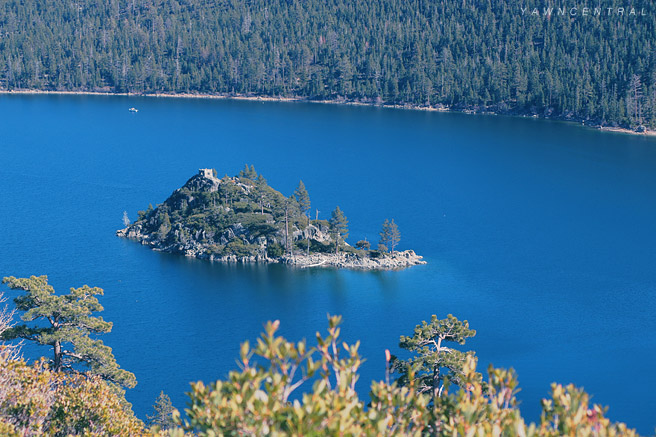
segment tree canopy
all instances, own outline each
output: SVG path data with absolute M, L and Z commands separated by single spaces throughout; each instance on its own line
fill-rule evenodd
M 241 178 L 245 178 L 249 179 L 253 181 L 257 181 L 258 175 L 253 164 L 249 167 L 246 163 L 245 166 L 243 170 L 239 172 L 238 177 Z
M 457 109 L 553 117 L 611 125 L 656 127 L 656 59 L 652 42 L 656 39 L 656 18 L 650 0 L 635 0 L 630 5 L 636 12 L 590 8 L 586 16 L 580 7 L 575 17 L 543 2 L 528 4 L 511 0 L 432 1 L 406 0 L 292 0 L 162 1 L 92 0 L 83 2 L 24 0 L 8 0 L 0 9 L 0 88 L 148 93 L 188 93 L 235 94 L 345 100 L 396 105 L 443 105 Z
M 301 179 L 297 188 L 294 193 L 297 201 L 302 212 L 307 215 L 309 211 L 311 206 L 310 199 L 308 192 L 302 180 Z
M 401 238 L 400 233 L 398 226 L 394 221 L 394 219 L 391 220 L 385 219 L 380 234 L 380 245 L 388 249 L 393 253 L 395 248 L 399 243 Z
M 157 397 L 156 402 L 153 407 L 155 413 L 147 416 L 149 425 L 157 427 L 162 430 L 166 430 L 173 427 L 175 424 L 173 417 L 173 413 L 175 409 L 171 401 L 170 397 L 161 391 L 159 396 Z
M 419 392 L 430 392 L 434 403 L 443 391 L 445 380 L 461 386 L 464 382 L 464 367 L 468 358 L 475 356 L 473 352 L 463 352 L 445 345 L 450 343 L 464 344 L 467 338 L 475 336 L 476 331 L 469 328 L 468 321 L 461 321 L 449 313 L 446 319 L 438 319 L 436 315 L 431 316 L 430 324 L 425 321 L 415 327 L 413 336 L 401 336 L 399 347 L 414 353 L 413 357 L 405 361 L 396 358 L 392 364 L 392 369 L 402 374 L 398 382 L 403 385 L 408 384 L 413 377 Z
M 334 235 L 335 245 L 335 250 L 338 254 L 340 244 L 345 241 L 349 234 L 348 227 L 348 220 L 338 205 L 332 212 L 330 222 L 329 220 L 331 231 Z
M 97 375 L 55 371 L 42 359 L 29 366 L 24 360 L 15 358 L 10 350 L 0 345 L 0 435 L 10 437 L 37 436 L 43 435 L 54 436 L 82 435 L 91 436 L 103 436 L 108 435 L 129 437 L 151 435 L 140 420 L 136 418 L 130 406 L 116 389 Z
M 133 374 L 120 368 L 113 355 L 111 349 L 100 340 L 93 339 L 90 335 L 110 332 L 113 324 L 91 314 L 103 310 L 96 296 L 104 294 L 102 289 L 85 285 L 79 288 L 71 288 L 68 295 L 56 295 L 53 287 L 49 285 L 47 276 L 32 276 L 28 278 L 5 277 L 3 280 L 11 289 L 24 290 L 26 294 L 15 299 L 16 309 L 23 312 L 21 319 L 26 322 L 40 321 L 45 323 L 30 326 L 23 324 L 6 329 L 2 334 L 2 338 L 6 340 L 20 338 L 53 347 L 52 370 L 77 372 L 80 365 L 88 367 L 91 373 L 120 386 L 130 388 L 136 386 L 136 379 Z

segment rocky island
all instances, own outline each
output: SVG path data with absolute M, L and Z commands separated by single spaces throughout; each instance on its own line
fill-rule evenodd
M 160 205 L 139 212 L 139 218 L 132 224 L 124 214 L 125 228 L 117 231 L 118 236 L 135 240 L 154 249 L 212 261 L 228 262 L 281 263 L 302 267 L 329 267 L 374 270 L 393 270 L 426 263 L 413 250 L 395 251 L 400 235 L 394 221 L 385 221 L 379 247 L 373 251 L 366 240 L 360 241 L 354 247 L 348 244 L 348 221 L 338 206 L 329 220 L 310 219 L 310 197 L 301 181 L 293 196 L 288 197 L 269 186 L 265 178 L 257 173 L 253 166 L 247 166 L 236 176 L 219 178 L 215 169 L 202 169 Z

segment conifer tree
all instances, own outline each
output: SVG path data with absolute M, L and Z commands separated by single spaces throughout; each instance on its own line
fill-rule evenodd
M 302 180 L 299 183 L 299 184 L 294 193 L 297 201 L 303 213 L 307 215 L 311 205 L 309 195 L 304 184 Z
M 365 239 L 366 240 L 360 240 L 356 243 L 356 247 L 359 249 L 364 250 L 369 250 L 371 246 L 370 242 Z
M 394 219 L 392 219 L 390 225 L 390 242 L 392 254 L 394 251 L 401 239 L 400 232 L 396 223 L 395 223 Z
M 630 79 L 626 97 L 627 113 L 634 125 L 642 125 L 642 100 L 643 98 L 641 76 L 633 74 Z
M 348 236 L 348 220 L 338 205 L 332 213 L 331 218 L 329 222 L 331 231 L 333 233 L 335 241 L 335 253 L 338 254 L 340 242 L 344 241 Z
M 249 179 L 253 181 L 257 181 L 258 175 L 255 169 L 254 165 L 248 166 L 248 164 L 245 164 L 244 169 L 239 172 L 238 177 L 240 178 L 244 178 Z
M 418 385 L 420 393 L 429 392 L 435 404 L 443 389 L 446 380 L 460 386 L 463 373 L 463 369 L 468 357 L 474 357 L 474 351 L 463 352 L 444 345 L 448 342 L 457 343 L 463 345 L 467 338 L 475 336 L 476 331 L 469 328 L 468 321 L 461 321 L 449 313 L 446 319 L 438 320 L 436 314 L 432 316 L 430 324 L 425 321 L 415 327 L 413 335 L 409 337 L 401 336 L 399 346 L 415 354 L 415 356 L 405 361 L 394 358 L 392 362 L 392 369 L 400 374 L 399 383 L 403 385 L 408 383 L 410 373 L 414 374 L 415 381 Z
M 158 237 L 162 240 L 164 240 L 168 234 L 171 229 L 171 224 L 169 216 L 167 212 L 163 212 L 161 215 L 161 223 L 158 230 Z
M 147 415 L 149 425 L 158 427 L 162 430 L 166 430 L 174 426 L 173 414 L 174 408 L 172 403 L 170 397 L 161 391 L 153 407 L 154 411 L 154 415 Z
M 392 220 L 385 219 L 380 234 L 380 244 L 386 248 L 388 248 L 393 254 L 395 248 L 400 241 L 400 232 L 396 223 Z
M 379 232 L 380 237 L 379 246 L 379 250 L 384 247 L 384 251 L 388 251 L 389 241 L 389 220 L 387 219 L 386 218 L 382 226 L 380 234 Z
M 104 294 L 102 289 L 85 285 L 79 288 L 71 288 L 68 295 L 56 295 L 53 287 L 49 285 L 47 276 L 32 276 L 28 278 L 5 277 L 3 280 L 11 289 L 27 291 L 26 295 L 15 298 L 16 310 L 24 312 L 21 318 L 26 322 L 38 321 L 42 323 L 29 327 L 24 324 L 10 328 L 2 334 L 2 339 L 9 340 L 20 338 L 35 342 L 40 345 L 47 345 L 53 347 L 53 358 L 50 365 L 54 371 L 66 371 L 77 372 L 80 365 L 87 366 L 91 373 L 99 376 L 108 381 L 124 387 L 131 388 L 137 384 L 134 374 L 120 368 L 113 355 L 110 347 L 104 345 L 102 341 L 91 338 L 91 334 L 109 333 L 113 324 L 90 314 L 104 310 L 96 296 Z
M 306 189 L 304 184 L 302 180 L 301 180 L 295 192 L 295 196 L 298 203 L 302 211 L 307 219 L 307 224 L 308 228 L 307 231 L 307 254 L 309 255 L 310 248 L 310 244 L 309 225 L 310 225 L 309 212 L 311 206 L 309 194 Z

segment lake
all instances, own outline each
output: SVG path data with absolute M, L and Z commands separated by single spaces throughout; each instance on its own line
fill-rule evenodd
M 548 395 L 552 381 L 582 385 L 598 403 L 610 406 L 608 416 L 650 434 L 656 425 L 653 364 L 656 353 L 656 139 L 596 131 L 571 124 L 531 119 L 298 103 L 270 103 L 216 100 L 89 96 L 4 96 L 0 96 L 0 187 L 2 194 L 0 250 L 0 276 L 48 275 L 58 292 L 87 284 L 105 289 L 103 318 L 114 323 L 113 333 L 103 336 L 122 367 L 135 373 L 139 384 L 126 395 L 138 416 L 144 420 L 161 389 L 168 393 L 177 407 L 184 408 L 190 381 L 223 379 L 235 365 L 240 341 L 257 338 L 266 320 L 281 319 L 281 333 L 291 340 L 312 339 L 317 330 L 325 331 L 327 313 L 344 315 L 343 338 L 351 343 L 362 339 L 361 353 L 367 358 L 357 389 L 366 398 L 370 381 L 384 378 L 384 349 L 397 353 L 399 336 L 411 334 L 415 325 L 435 314 L 442 318 L 450 313 L 469 322 L 478 335 L 465 345 L 479 355 L 479 366 L 513 367 L 519 373 L 521 409 L 528 420 L 539 421 L 540 399 Z M 338 204 L 350 220 L 350 243 L 366 238 L 376 243 L 382 220 L 393 217 L 401 230 L 401 249 L 414 249 L 428 261 L 427 265 L 396 272 L 368 272 L 321 269 L 298 270 L 279 266 L 222 265 L 156 252 L 115 236 L 125 210 L 133 220 L 150 203 L 160 203 L 202 167 L 215 167 L 220 175 L 235 175 L 246 163 L 253 164 L 272 186 L 289 196 L 302 178 L 322 219 Z

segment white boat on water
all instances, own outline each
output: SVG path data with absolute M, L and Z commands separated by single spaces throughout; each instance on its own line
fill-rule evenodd
M 135 112 L 134 113 L 138 112 L 138 109 L 137 109 L 133 107 L 129 108 L 130 113 L 131 112 Z

